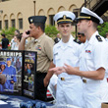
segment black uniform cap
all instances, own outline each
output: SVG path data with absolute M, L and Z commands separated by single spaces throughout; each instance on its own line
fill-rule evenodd
M 32 16 L 28 18 L 28 20 L 30 24 L 33 23 L 40 23 L 45 24 L 47 18 L 45 17 L 47 16 Z

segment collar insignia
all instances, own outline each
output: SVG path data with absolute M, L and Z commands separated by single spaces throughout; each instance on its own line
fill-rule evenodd
M 58 52 L 54 54 L 54 56 L 58 55 Z

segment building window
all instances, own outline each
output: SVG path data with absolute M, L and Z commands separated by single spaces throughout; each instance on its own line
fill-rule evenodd
M 77 18 L 78 16 L 78 12 L 73 12 L 76 16 Z
M 15 29 L 15 19 L 12 19 L 11 22 L 11 27 L 14 27 Z
M 21 18 L 17 20 L 19 20 L 19 29 L 23 29 L 23 19 Z
M 5 28 L 8 29 L 8 20 L 5 20 Z
M 49 25 L 55 25 L 55 21 L 53 19 L 54 15 L 49 15 Z
M 0 21 L 0 30 L 2 30 L 2 21 Z
M 78 10 L 74 9 L 74 12 L 73 12 L 77 18 L 78 16 Z M 73 25 L 75 26 L 76 25 L 76 21 L 73 21 L 72 24 Z

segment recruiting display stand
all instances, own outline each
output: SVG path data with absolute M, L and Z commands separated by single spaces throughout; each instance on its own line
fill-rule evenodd
M 28 51 L 30 52 L 25 51 L 24 54 L 24 59 L 23 66 L 24 64 L 23 78 L 23 95 L 29 97 L 33 99 L 36 99 L 35 94 L 35 90 L 36 86 L 35 81 L 36 83 L 36 69 L 37 63 L 36 65 L 37 57 L 37 53 L 36 52 L 32 52 Z
M 1 50 L 0 53 L 0 74 L 4 75 L 5 76 L 4 78 L 6 79 L 5 84 L 0 84 L 0 94 L 18 95 L 22 95 L 33 99 L 36 99 L 35 95 L 35 91 L 36 85 L 35 86 L 36 78 L 36 71 L 37 63 L 36 65 L 37 57 L 37 52 L 30 51 L 26 51 L 10 50 Z

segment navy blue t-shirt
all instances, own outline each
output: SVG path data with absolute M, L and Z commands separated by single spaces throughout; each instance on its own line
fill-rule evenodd
M 2 41 L 2 48 L 8 48 L 9 40 L 7 38 L 3 38 Z

